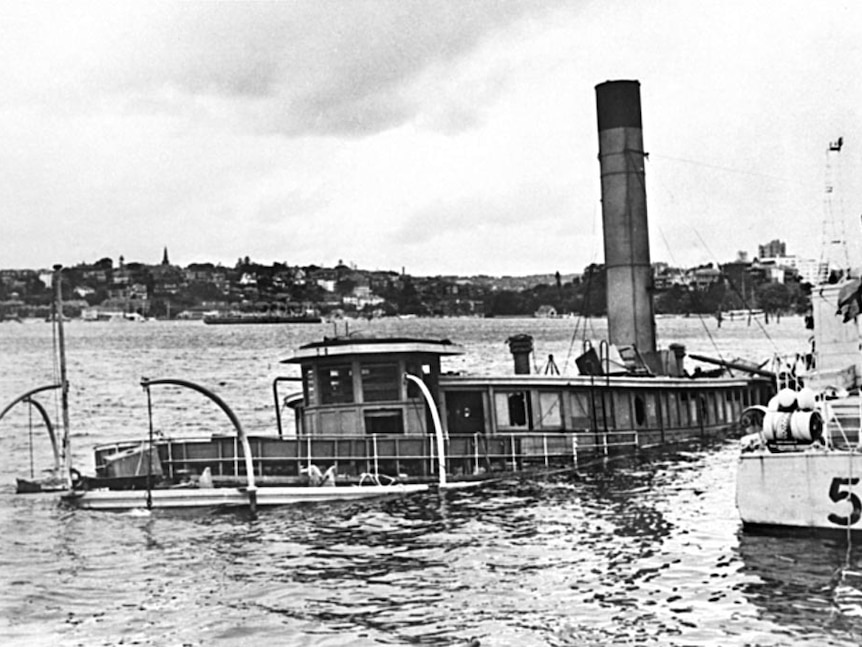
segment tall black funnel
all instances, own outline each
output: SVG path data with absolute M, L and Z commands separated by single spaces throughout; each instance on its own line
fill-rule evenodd
M 645 157 L 643 143 L 639 81 L 609 81 L 596 86 L 602 201 L 605 264 L 607 276 L 607 297 L 609 341 L 618 346 L 634 345 L 641 353 L 652 354 L 656 351 L 656 341 L 652 293 L 652 272 L 650 260 L 644 168 Z

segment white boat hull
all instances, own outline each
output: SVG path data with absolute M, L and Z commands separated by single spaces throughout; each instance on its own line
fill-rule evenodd
M 774 453 L 764 450 L 741 454 L 738 462 L 736 502 L 741 520 L 746 526 L 765 527 L 779 527 L 818 530 L 862 530 L 862 454 L 849 451 L 820 448 L 810 448 L 804 451 Z
M 248 488 L 226 488 L 188 488 L 141 490 L 95 490 L 76 492 L 64 495 L 63 499 L 70 504 L 83 509 L 114 511 L 148 508 L 159 509 L 183 509 L 217 507 L 248 507 L 252 504 Z M 257 489 L 255 505 L 259 507 L 295 504 L 307 502 L 311 503 L 356 500 L 369 498 L 409 494 L 428 490 L 430 486 L 423 484 L 394 484 L 389 485 L 297 487 L 262 487 Z

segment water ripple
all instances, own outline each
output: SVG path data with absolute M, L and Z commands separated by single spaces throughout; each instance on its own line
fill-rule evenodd
M 14 497 L 11 477 L 29 470 L 27 416 L 10 417 L 0 434 L 3 479 L 0 485 L 0 639 L 3 645 L 240 645 L 244 644 L 489 646 L 690 645 L 856 645 L 862 643 L 862 552 L 837 541 L 741 534 L 734 504 L 735 446 L 731 443 L 664 455 L 646 455 L 583 472 L 544 479 L 509 479 L 476 489 L 363 502 L 288 507 L 249 514 L 220 512 L 109 514 L 64 509 L 48 497 Z M 251 432 L 272 427 L 269 382 L 280 370 L 274 349 L 287 349 L 320 336 L 320 330 L 258 327 L 241 331 L 195 325 L 114 328 L 69 326 L 75 453 L 87 465 L 90 444 L 145 432 L 146 404 L 139 387 L 140 376 L 195 375 L 227 398 Z M 382 321 L 381 331 L 413 336 L 431 334 L 464 342 L 471 354 L 448 368 L 494 367 L 502 340 L 520 331 L 523 321 Z M 0 342 L 16 369 L 0 371 L 2 402 L 52 378 L 40 361 L 40 349 L 50 348 L 49 326 L 0 326 Z M 216 411 L 200 414 L 179 393 L 158 391 L 159 425 L 193 429 L 221 423 Z M 542 351 L 565 357 L 572 339 L 565 322 L 534 322 Z M 699 323 L 673 321 L 674 330 L 661 333 L 698 351 Z M 771 331 L 778 343 L 804 341 L 804 328 L 792 319 Z M 733 349 L 740 339 L 717 341 Z

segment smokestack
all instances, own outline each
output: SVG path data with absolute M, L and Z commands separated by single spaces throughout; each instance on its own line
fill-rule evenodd
M 530 365 L 529 361 L 530 355 L 533 351 L 533 337 L 527 334 L 519 334 L 509 337 L 507 340 L 514 362 L 514 370 L 515 374 L 522 375 L 530 374 Z
M 607 279 L 607 298 L 609 342 L 618 346 L 635 345 L 643 355 L 654 355 L 656 348 L 652 293 L 652 272 L 650 260 L 644 174 L 644 159 L 639 81 L 609 81 L 596 86 L 605 263 Z

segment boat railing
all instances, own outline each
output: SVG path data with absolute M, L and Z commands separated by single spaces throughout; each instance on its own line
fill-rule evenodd
M 828 445 L 843 449 L 862 449 L 862 409 L 862 395 L 851 398 L 831 400 L 823 398 L 819 401 L 818 405 L 825 427 L 824 439 Z
M 262 482 L 291 482 L 304 480 L 303 470 L 313 463 L 323 469 L 334 464 L 342 482 L 358 482 L 363 475 L 383 475 L 408 481 L 439 481 L 441 463 L 448 475 L 457 478 L 480 478 L 490 473 L 577 466 L 580 460 L 630 452 L 639 445 L 637 431 L 589 431 L 585 432 L 566 432 L 450 435 L 444 442 L 444 463 L 440 461 L 436 439 L 432 436 L 381 435 L 355 436 L 325 436 L 282 438 L 271 436 L 248 436 L 253 474 Z M 158 440 L 156 444 L 162 469 L 166 477 L 179 481 L 191 474 L 200 474 L 209 466 L 215 482 L 244 478 L 246 471 L 245 456 L 242 445 L 236 437 L 226 435 L 218 437 Z M 130 442 L 99 446 L 96 450 L 96 474 L 103 474 L 110 456 L 141 444 Z

